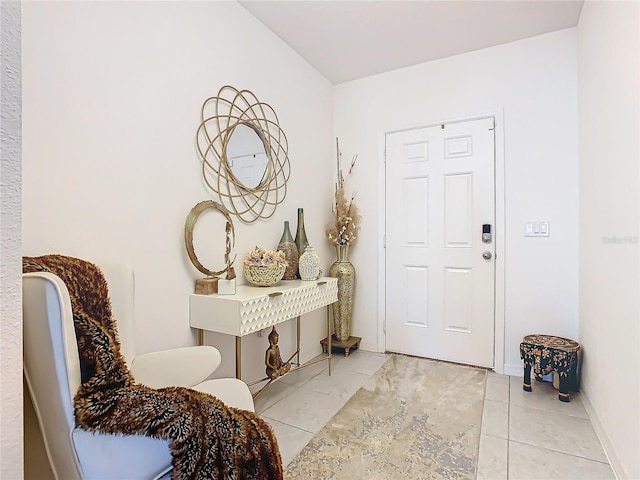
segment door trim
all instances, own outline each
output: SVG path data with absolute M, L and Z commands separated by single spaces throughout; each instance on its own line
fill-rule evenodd
M 504 113 L 501 107 L 488 112 L 432 121 L 426 121 L 419 124 L 395 128 L 391 128 L 380 133 L 378 176 L 378 187 L 380 191 L 378 209 L 379 214 L 378 257 L 378 270 L 381 274 L 378 283 L 378 310 L 377 347 L 379 352 L 384 352 L 386 348 L 385 321 L 386 303 L 386 253 L 384 243 L 384 237 L 386 233 L 386 188 L 385 151 L 386 135 L 393 133 L 415 129 L 451 123 L 456 123 L 489 118 L 493 118 L 495 122 L 495 163 L 494 168 L 495 184 L 495 288 L 494 327 L 494 371 L 500 374 L 504 373 L 505 315 L 505 229 L 506 225 L 505 210 L 505 170 L 504 127 Z

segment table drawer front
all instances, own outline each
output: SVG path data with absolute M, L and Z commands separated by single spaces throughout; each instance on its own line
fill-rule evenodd
M 299 316 L 331 304 L 337 301 L 337 279 L 330 279 L 324 284 L 320 285 L 313 283 L 294 290 L 283 290 L 279 295 L 271 294 L 242 301 L 240 307 L 240 336 L 246 335 Z

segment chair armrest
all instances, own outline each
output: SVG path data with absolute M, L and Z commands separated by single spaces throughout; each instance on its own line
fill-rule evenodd
M 194 346 L 161 351 L 144 354 L 135 357 L 131 365 L 131 372 L 136 381 L 153 388 L 160 388 L 168 386 L 178 386 L 191 387 L 203 381 L 217 369 L 221 362 L 220 352 L 213 346 Z

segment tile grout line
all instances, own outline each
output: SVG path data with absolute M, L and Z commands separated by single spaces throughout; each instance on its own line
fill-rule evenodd
M 504 438 L 498 435 L 490 434 L 483 431 L 484 421 L 484 413 L 487 402 L 493 402 L 501 404 L 507 403 L 507 408 L 509 408 L 510 397 L 509 394 L 509 385 L 507 382 L 507 402 L 502 402 L 498 400 L 492 400 L 487 398 L 487 393 L 489 381 L 489 371 L 486 371 L 485 378 L 485 385 L 483 399 L 483 404 L 481 421 L 480 428 L 480 437 L 485 436 L 496 438 L 503 440 L 505 440 Z M 476 464 L 475 475 L 476 480 L 478 476 L 478 468 L 480 457 L 480 443 L 479 441 L 478 450 L 478 454 Z M 508 437 L 507 440 L 507 446 L 508 444 Z M 508 430 L 507 432 L 507 438 L 508 436 Z M 509 411 L 508 409 L 507 415 Z
M 280 420 L 274 419 L 270 417 L 262 415 L 259 415 L 264 419 L 268 419 L 272 421 L 280 423 L 288 426 L 289 427 L 299 430 L 303 432 L 309 433 L 315 436 L 317 434 L 313 432 L 302 428 Z
M 482 431 L 483 425 L 484 409 L 486 402 L 486 397 L 488 380 L 489 374 L 488 376 L 488 371 L 485 371 L 485 382 L 483 396 L 482 410 L 480 424 L 480 428 L 478 445 L 477 456 L 475 464 L 474 480 L 475 479 L 477 480 L 478 475 L 478 471 L 480 456 L 480 447 L 481 439 L 483 434 Z
M 610 465 L 609 461 L 602 461 L 580 455 L 578 455 L 549 448 L 538 445 L 531 444 L 523 441 L 516 440 L 512 440 L 513 442 L 530 447 L 533 447 L 545 450 L 552 453 L 556 453 L 573 457 L 589 461 L 598 463 L 604 465 Z

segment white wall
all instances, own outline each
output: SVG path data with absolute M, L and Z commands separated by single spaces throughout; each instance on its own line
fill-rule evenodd
M 138 342 L 141 352 L 193 344 L 196 338 L 188 323 L 188 295 L 193 292 L 194 280 L 202 276 L 189 262 L 184 245 L 184 222 L 191 208 L 201 200 L 217 198 L 207 191 L 201 179 L 201 165 L 194 143 L 202 103 L 226 84 L 251 91 L 274 108 L 288 139 L 292 174 L 286 199 L 272 218 L 249 226 L 236 222 L 236 269 L 242 278 L 241 257 L 256 245 L 276 248 L 286 219 L 295 230 L 297 207 L 304 207 L 307 235 L 320 253 L 326 272 L 333 256 L 323 232 L 332 204 L 332 171 L 325 166 L 333 164 L 332 85 L 235 2 L 28 2 L 23 4 L 23 83 L 24 151 L 23 162 L 24 254 L 64 253 L 89 258 L 114 258 L 133 264 L 137 277 L 136 305 Z M 254 334 L 243 341 L 245 379 L 252 380 L 264 376 L 263 357 L 269 341 Z M 319 341 L 326 329 L 324 311 L 304 316 L 303 339 L 303 360 L 321 352 Z M 207 230 L 197 255 L 212 269 L 223 265 L 224 237 L 220 231 Z M 222 348 L 224 363 L 216 375 L 233 375 L 233 338 L 212 335 L 207 340 Z M 296 340 L 291 324 L 280 329 L 283 357 Z M 209 219 L 203 222 L 213 226 L 217 221 Z
M 352 184 L 357 193 L 364 220 L 359 244 L 353 249 L 352 260 L 358 271 L 358 292 L 355 308 L 354 333 L 363 337 L 363 348 L 376 348 L 378 344 L 378 318 L 379 278 L 378 257 L 380 250 L 380 197 L 385 195 L 380 182 L 384 132 L 443 120 L 496 111 L 504 113 L 504 191 L 506 256 L 504 260 L 506 283 L 504 307 L 505 329 L 504 362 L 507 373 L 520 373 L 519 344 L 524 334 L 539 332 L 576 337 L 578 332 L 577 240 L 578 226 L 576 30 L 569 29 L 537 37 L 423 64 L 338 85 L 335 94 L 335 128 L 346 156 L 358 153 L 359 163 Z M 549 220 L 551 234 L 550 238 L 524 238 L 525 222 Z
M 584 349 L 582 387 L 592 407 L 591 413 L 618 477 L 622 479 L 640 479 L 640 357 L 638 353 L 640 344 L 639 223 L 640 209 L 639 84 L 639 31 L 640 19 L 638 2 L 597 2 L 587 1 L 583 8 L 578 27 L 580 185 L 580 341 Z
M 2 368 L 0 375 L 0 479 L 21 479 L 23 474 L 22 351 L 21 264 L 20 256 L 21 242 L 21 180 L 20 157 L 21 152 L 20 87 L 20 2 L 1 2 L 0 7 L 0 29 L 2 56 L 0 83 L 1 98 L 0 105 L 0 240 L 0 364 Z

